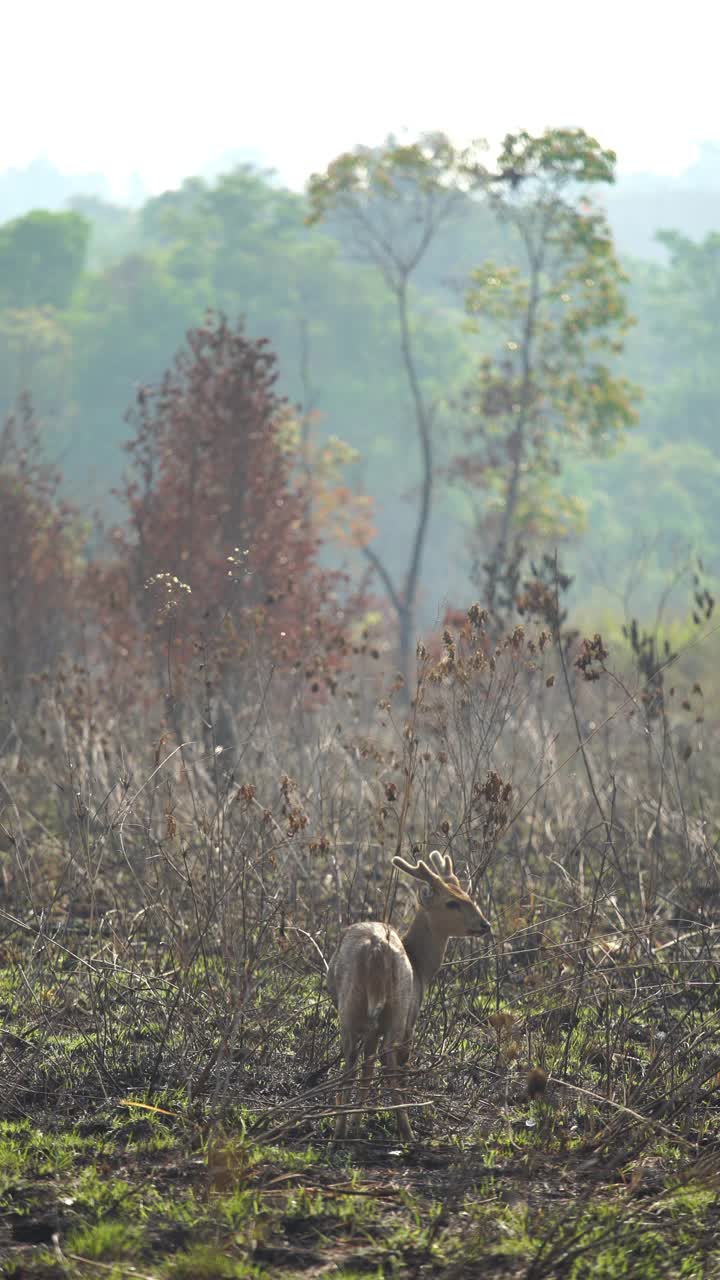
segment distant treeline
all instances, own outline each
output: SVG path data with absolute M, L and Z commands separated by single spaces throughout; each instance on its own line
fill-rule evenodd
M 321 437 L 338 436 L 359 451 L 347 483 L 375 500 L 379 548 L 391 564 L 411 519 L 417 475 L 415 438 L 395 342 L 396 312 L 378 274 L 357 261 L 339 226 L 307 227 L 305 200 L 254 168 L 241 167 L 211 183 L 195 178 L 134 210 L 117 207 L 96 196 L 76 198 L 66 213 L 35 211 L 0 226 L 0 409 L 5 417 L 21 392 L 29 391 L 41 422 L 48 455 L 61 466 L 69 493 L 108 516 L 113 510 L 110 494 L 126 465 L 121 447 L 129 432 L 124 418 L 139 385 L 159 380 L 188 329 L 211 307 L 243 320 L 249 337 L 267 337 L 278 354 L 282 388 Z M 617 455 L 606 458 L 567 454 L 559 484 L 584 513 L 585 534 L 565 550 L 576 575 L 575 600 L 582 607 L 619 598 L 631 588 L 652 603 L 669 572 L 695 549 L 711 570 L 720 564 L 720 366 L 716 357 L 720 315 L 720 233 L 711 232 L 698 242 L 665 230 L 656 241 L 666 261 L 625 260 L 630 306 L 638 322 L 626 340 L 622 371 L 645 390 L 638 423 Z M 482 339 L 464 331 L 464 297 L 471 271 L 487 260 L 513 263 L 513 242 L 484 205 L 469 198 L 431 248 L 414 285 L 413 310 L 419 365 L 429 393 L 446 407 L 437 463 L 441 470 L 452 449 L 456 398 L 477 358 Z M 432 612 L 446 598 L 468 599 L 467 504 L 447 485 L 436 500 L 425 566 L 424 608 Z

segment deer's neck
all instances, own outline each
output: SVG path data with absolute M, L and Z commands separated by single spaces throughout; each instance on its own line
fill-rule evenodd
M 402 941 L 412 967 L 419 990 L 420 1001 L 422 999 L 428 986 L 442 963 L 449 938 L 445 935 L 438 936 L 433 930 L 426 911 L 420 908 Z

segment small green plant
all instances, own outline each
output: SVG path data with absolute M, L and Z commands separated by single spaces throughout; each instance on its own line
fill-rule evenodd
M 118 1221 L 101 1221 L 92 1226 L 81 1228 L 70 1233 L 66 1242 L 67 1251 L 90 1259 L 101 1260 L 118 1259 L 136 1255 L 141 1247 L 143 1233 L 140 1227 L 126 1222 Z
M 262 1280 L 269 1274 L 258 1267 L 233 1259 L 221 1248 L 208 1244 L 199 1244 L 186 1251 L 178 1254 L 168 1263 L 165 1274 L 169 1280 Z

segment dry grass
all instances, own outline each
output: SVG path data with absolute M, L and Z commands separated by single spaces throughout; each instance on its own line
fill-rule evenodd
M 226 1275 L 711 1275 L 718 1264 L 716 1157 L 720 1112 L 718 1030 L 719 812 L 712 766 L 718 726 L 697 718 L 698 696 L 675 664 L 676 701 L 657 711 L 624 676 L 588 681 L 567 652 L 520 629 L 491 647 L 477 613 L 462 635 L 447 636 L 438 659 L 421 658 L 417 695 L 410 706 L 359 661 L 327 699 L 309 697 L 303 675 L 282 681 L 259 664 L 243 674 L 243 699 L 232 705 L 188 680 L 170 732 L 140 707 L 120 715 L 82 680 L 47 684 L 32 717 L 10 721 L 0 768 L 0 987 L 3 1168 L 0 1199 L 5 1265 L 16 1275 L 91 1274 Z M 493 921 L 495 945 L 456 943 L 422 1010 L 408 1090 L 419 1141 L 401 1151 L 380 1097 L 364 1138 L 331 1155 L 328 1146 L 339 1067 L 335 1018 L 324 991 L 324 962 L 348 920 L 404 916 L 409 905 L 390 865 L 393 852 L 449 849 Z

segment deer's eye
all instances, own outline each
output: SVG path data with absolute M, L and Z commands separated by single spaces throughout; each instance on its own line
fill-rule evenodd
M 446 905 L 448 909 L 459 910 L 461 909 L 461 904 L 457 901 L 453 899 L 448 901 Z

